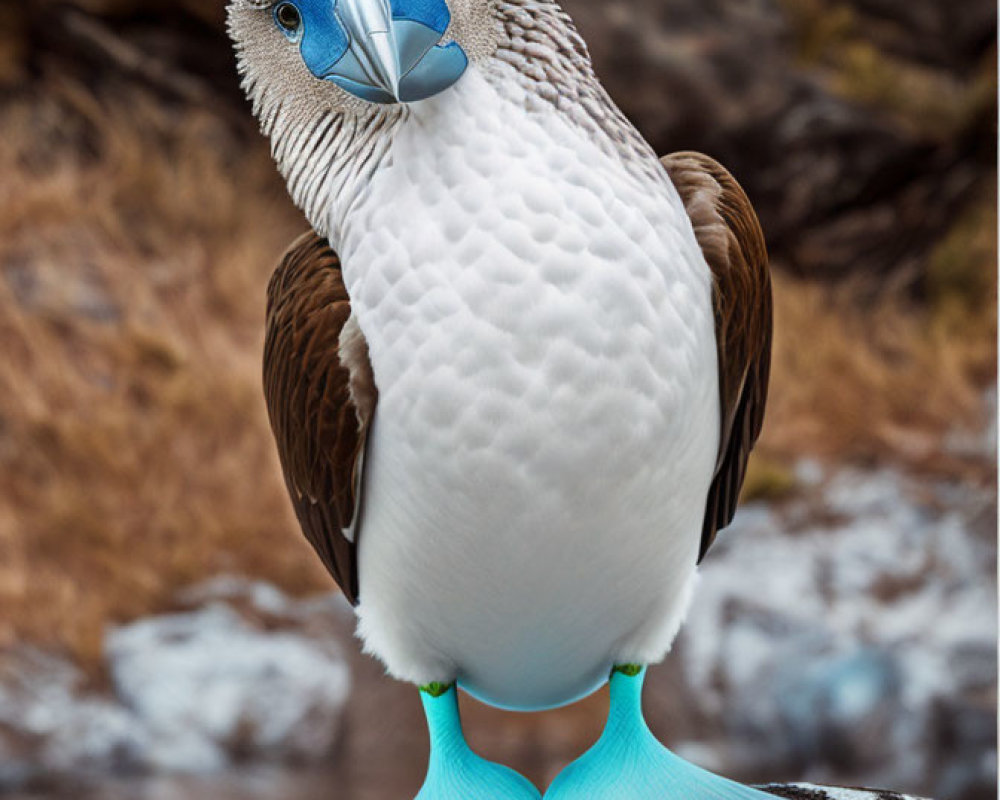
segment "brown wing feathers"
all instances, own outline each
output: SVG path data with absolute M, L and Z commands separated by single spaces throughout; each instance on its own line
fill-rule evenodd
M 745 193 L 728 171 L 710 157 L 695 152 L 679 152 L 661 159 L 682 199 L 693 224 L 695 234 L 713 274 L 713 298 L 716 327 L 719 374 L 720 410 L 720 446 L 715 475 L 708 496 L 699 559 L 703 557 L 719 530 L 732 522 L 746 470 L 749 455 L 760 433 L 767 396 L 772 332 L 772 299 L 766 247 L 758 219 Z
M 305 535 L 352 604 L 358 601 L 356 539 L 365 440 L 377 398 L 365 341 L 353 319 L 337 256 L 324 240 L 311 233 L 300 238 L 286 253 L 269 283 L 264 362 L 264 386 L 268 410 L 288 490 Z M 749 200 L 729 173 L 710 157 L 695 153 L 675 153 L 662 160 L 688 211 L 697 239 L 713 273 L 720 395 L 720 444 L 716 470 L 707 501 L 699 558 L 704 555 L 719 530 L 732 522 L 750 453 L 761 431 L 769 375 L 772 316 L 770 279 L 763 235 Z
M 289 248 L 271 279 L 268 290 L 264 367 L 265 397 L 286 483 L 298 518 L 306 536 L 350 601 L 356 604 L 358 597 L 355 533 L 360 498 L 360 481 L 366 433 L 375 407 L 376 395 L 364 340 L 350 316 L 351 309 L 342 278 L 339 259 L 324 239 L 308 233 Z

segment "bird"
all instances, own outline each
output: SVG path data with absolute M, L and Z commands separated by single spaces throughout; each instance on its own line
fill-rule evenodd
M 289 192 L 311 226 L 283 255 L 268 285 L 263 374 L 265 400 L 287 489 L 301 529 L 357 614 L 357 636 L 393 677 L 418 687 L 430 735 L 430 759 L 418 800 L 537 800 L 540 791 L 512 768 L 481 758 L 466 744 L 458 712 L 457 689 L 504 710 L 533 711 L 566 705 L 610 684 L 609 722 L 595 745 L 566 767 L 546 790 L 545 800 L 709 798 L 751 800 L 770 796 L 703 770 L 673 754 L 653 736 L 642 717 L 641 690 L 647 667 L 665 658 L 691 603 L 699 562 L 734 514 L 750 453 L 760 434 L 767 395 L 772 324 L 771 282 L 763 232 L 746 193 L 726 169 L 703 153 L 679 152 L 660 158 L 605 91 L 569 15 L 552 0 L 232 0 L 227 15 L 242 84 Z

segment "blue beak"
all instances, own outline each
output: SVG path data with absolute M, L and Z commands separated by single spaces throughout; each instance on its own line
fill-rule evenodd
M 461 77 L 468 65 L 468 58 L 458 43 L 439 44 L 451 19 L 445 0 L 294 0 L 301 18 L 301 29 L 295 33 L 304 62 L 315 77 L 333 82 L 348 92 L 370 102 L 387 104 L 425 99 L 451 86 Z

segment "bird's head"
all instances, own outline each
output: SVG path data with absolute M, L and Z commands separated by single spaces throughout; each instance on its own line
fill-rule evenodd
M 229 29 L 239 55 L 240 69 L 250 90 L 279 85 L 285 94 L 307 94 L 325 101 L 326 108 L 334 110 L 363 107 L 359 103 L 388 105 L 418 101 L 445 91 L 459 80 L 473 59 L 484 56 L 495 43 L 495 20 L 489 0 L 233 0 L 229 8 Z
M 585 45 L 555 0 L 230 0 L 229 30 L 235 44 L 242 82 L 292 196 L 316 230 L 333 241 L 339 237 L 354 196 L 387 158 L 397 132 L 414 119 L 423 118 L 424 130 L 434 132 L 426 120 L 433 116 L 435 124 L 448 125 L 447 100 L 474 71 L 493 84 L 523 92 L 515 107 L 527 110 L 540 104 L 578 118 L 590 129 L 618 116 L 602 112 L 606 99 L 593 75 Z M 441 96 L 441 105 L 420 104 L 433 96 Z M 622 137 L 616 128 L 613 141 Z

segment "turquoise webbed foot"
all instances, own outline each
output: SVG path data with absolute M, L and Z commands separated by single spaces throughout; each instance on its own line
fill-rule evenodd
M 454 684 L 447 687 L 432 687 L 420 690 L 430 733 L 431 747 L 427 776 L 415 800 L 540 800 L 540 793 L 528 780 L 513 770 L 482 758 L 472 751 L 465 740 L 460 721 L 456 688 Z
M 559 774 L 544 796 L 544 800 L 773 800 L 773 796 L 715 775 L 688 763 L 671 752 L 654 737 L 643 719 L 641 707 L 641 691 L 646 668 L 616 668 L 612 673 L 610 683 L 611 705 L 607 725 L 596 744 Z

